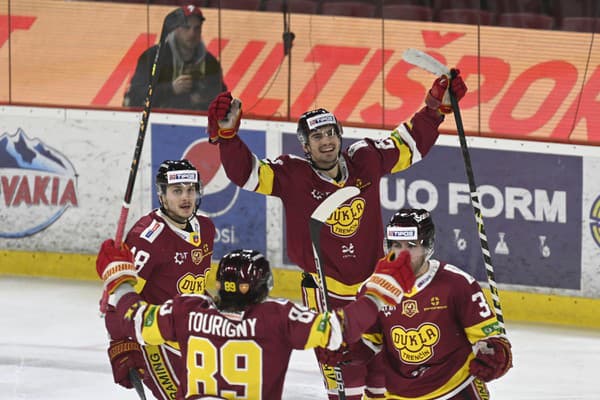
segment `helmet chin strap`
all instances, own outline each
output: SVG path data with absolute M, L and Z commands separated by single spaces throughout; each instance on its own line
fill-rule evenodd
M 193 213 L 187 218 L 180 218 L 176 216 L 172 215 L 172 214 L 165 206 L 160 196 L 159 197 L 159 202 L 161 206 L 160 209 L 161 210 L 163 214 L 176 223 L 179 224 L 185 225 L 192 220 L 197 210 L 197 206 L 195 205 Z

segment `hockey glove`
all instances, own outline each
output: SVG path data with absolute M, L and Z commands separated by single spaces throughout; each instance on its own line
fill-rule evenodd
M 343 365 L 351 362 L 350 351 L 346 343 L 343 343 L 338 349 L 334 351 L 321 347 L 316 347 L 315 351 L 318 362 L 323 365 L 334 366 Z
M 467 87 L 461 77 L 459 69 L 452 69 L 451 71 L 456 73 L 455 77 L 450 80 L 448 76 L 443 75 L 436 79 L 426 97 L 425 102 L 429 108 L 436 110 L 443 114 L 447 114 L 453 112 L 448 90 L 448 85 L 450 84 L 451 89 L 457 101 L 463 98 L 467 91 Z
M 512 366 L 512 359 L 511 344 L 507 339 L 498 337 L 491 337 L 477 342 L 473 347 L 476 358 L 471 361 L 469 370 L 471 375 L 486 382 L 496 379 L 504 375 Z
M 209 139 L 211 143 L 216 143 L 220 138 L 229 139 L 234 137 L 237 133 L 239 129 L 242 114 L 241 103 L 239 99 L 233 99 L 231 92 L 223 92 L 216 97 L 211 103 L 208 110 L 208 127 Z
M 396 306 L 402 299 L 404 292 L 411 290 L 415 282 L 415 276 L 410 263 L 410 255 L 408 251 L 403 251 L 396 257 L 392 250 L 387 256 L 379 260 L 374 272 L 365 283 L 365 295 L 370 296 L 376 303 L 379 309 L 386 305 L 391 306 Z
M 96 262 L 96 268 L 98 275 L 104 282 L 104 291 L 110 296 L 118 286 L 125 282 L 129 282 L 134 286 L 137 280 L 137 273 L 133 261 L 132 255 L 127 246 L 123 243 L 120 247 L 115 247 L 115 243 L 113 239 L 107 239 L 102 244 Z
M 115 340 L 111 341 L 108 349 L 108 353 L 112 369 L 114 382 L 126 388 L 133 388 L 129 375 L 130 369 L 135 369 L 142 378 L 145 373 L 145 362 L 139 344 L 136 342 L 127 339 L 125 340 Z

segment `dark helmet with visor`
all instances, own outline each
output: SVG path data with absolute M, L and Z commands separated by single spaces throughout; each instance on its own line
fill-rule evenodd
M 306 112 L 299 118 L 297 129 L 297 138 L 302 145 L 306 145 L 308 142 L 308 137 L 310 133 L 315 131 L 324 126 L 331 126 L 337 135 L 341 138 L 343 130 L 341 125 L 334 114 L 322 108 Z
M 255 250 L 238 249 L 231 252 L 222 257 L 217 269 L 216 276 L 216 280 L 219 299 L 219 308 L 224 310 L 239 311 L 245 309 L 247 305 L 259 303 L 263 301 L 268 295 L 273 286 L 273 279 L 269 263 L 263 254 Z
M 394 241 L 406 241 L 420 243 L 423 247 L 427 249 L 426 259 L 429 259 L 433 253 L 435 240 L 435 227 L 430 212 L 424 209 L 419 209 L 403 208 L 396 212 L 391 218 L 386 227 L 385 238 L 386 253 L 390 251 Z
M 186 184 L 191 183 L 195 184 L 197 194 L 196 209 L 199 207 L 201 200 L 203 190 L 203 186 L 201 180 L 200 175 L 195 166 L 186 159 L 180 160 L 166 160 L 162 162 L 158 169 L 155 181 L 157 193 L 162 206 L 161 196 L 166 194 L 167 188 L 168 185 L 177 184 Z

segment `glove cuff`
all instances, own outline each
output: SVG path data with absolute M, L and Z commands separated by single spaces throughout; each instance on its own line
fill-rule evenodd
M 141 351 L 140 345 L 136 342 L 128 340 L 123 340 L 125 341 L 114 342 L 115 344 L 110 346 L 108 353 L 109 357 L 111 361 L 117 356 L 123 353 L 130 351 Z

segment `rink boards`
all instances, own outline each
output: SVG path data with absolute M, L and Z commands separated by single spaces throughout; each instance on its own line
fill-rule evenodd
M 600 150 L 596 147 L 471 137 L 468 141 L 493 263 L 506 319 L 600 327 L 600 317 L 591 313 L 600 300 L 600 278 L 597 273 L 600 250 L 600 184 L 593 171 L 600 171 Z M 103 239 L 114 236 L 139 125 L 139 113 L 7 106 L 0 109 L 0 273 L 95 280 L 94 255 Z M 206 117 L 152 113 L 129 215 L 130 224 L 157 204 L 153 187 L 153 172 L 163 159 L 189 158 L 199 169 L 205 186 L 201 209 L 213 219 L 218 230 L 215 245 L 215 260 L 234 248 L 249 247 L 264 251 L 277 269 L 275 295 L 299 298 L 298 270 L 287 261 L 282 206 L 280 200 L 241 190 L 227 180 L 219 161 L 218 147 L 207 143 Z M 400 207 L 422 207 L 432 210 L 437 229 L 435 257 L 457 265 L 484 282 L 486 278 L 460 149 L 450 121 L 441 126 L 447 130 L 424 160 L 405 172 L 385 177 L 380 184 L 384 222 Z M 274 158 L 283 153 L 301 154 L 295 134 L 295 124 L 272 121 L 244 120 L 239 134 L 260 158 Z M 389 133 L 384 131 L 346 127 L 344 131 L 344 147 L 364 137 L 381 138 Z

